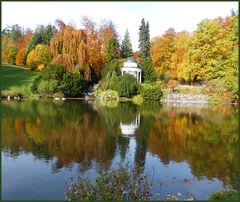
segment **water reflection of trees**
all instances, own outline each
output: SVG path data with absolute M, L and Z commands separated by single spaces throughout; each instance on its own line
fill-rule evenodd
M 60 105 L 52 102 L 36 102 L 13 103 L 8 103 L 5 105 L 11 105 L 8 107 L 4 105 L 5 115 L 2 120 L 3 132 L 3 147 L 8 150 L 14 155 L 18 155 L 20 151 L 31 152 L 37 157 L 42 158 L 49 159 L 53 157 L 57 157 L 57 161 L 55 164 L 56 169 L 70 164 L 73 162 L 80 162 L 84 165 L 88 166 L 93 158 L 98 162 L 101 163 L 109 164 L 114 155 L 115 147 L 115 135 L 104 131 L 104 128 L 101 124 L 101 120 L 98 116 L 98 113 L 93 110 L 90 105 L 78 102 L 65 102 Z M 28 108 L 33 108 L 29 111 L 33 113 L 28 113 Z M 19 110 L 17 115 L 15 109 Z M 26 111 L 26 115 L 24 114 L 24 110 Z
M 137 115 L 140 114 L 141 124 L 135 132 L 136 147 L 135 156 L 135 162 L 142 165 L 145 165 L 146 152 L 148 151 L 158 156 L 164 164 L 168 164 L 172 160 L 178 162 L 187 161 L 191 167 L 192 173 L 196 176 L 206 176 L 210 179 L 216 177 L 221 179 L 225 182 L 229 181 L 231 183 L 236 179 L 237 167 L 237 110 L 230 107 L 211 107 L 207 108 L 181 107 L 163 107 L 158 103 L 145 103 L 139 106 L 128 103 L 119 103 L 113 107 L 105 107 L 98 104 L 90 105 L 86 103 L 77 101 L 58 102 L 42 101 L 26 101 L 22 102 L 2 102 L 2 149 L 8 151 L 13 155 L 18 155 L 22 152 L 31 152 L 35 157 L 49 160 L 56 156 L 56 161 L 53 166 L 53 171 L 57 171 L 63 167 L 70 166 L 74 162 L 81 163 L 81 169 L 83 170 L 91 165 L 92 160 L 96 160 L 99 165 L 109 166 L 116 153 L 117 147 L 122 160 L 125 158 L 129 144 L 129 138 L 125 137 L 121 135 L 120 123 L 129 124 L 135 121 Z
M 213 107 L 210 109 L 201 109 L 196 113 L 194 109 L 174 108 L 171 110 L 162 110 L 160 115 L 156 120 L 148 138 L 148 147 L 149 151 L 159 156 L 164 164 L 167 164 L 171 161 L 181 162 L 182 161 L 187 161 L 191 167 L 194 176 L 206 176 L 210 179 L 215 177 L 219 178 L 225 182 L 232 184 L 236 183 L 237 177 L 237 145 L 237 111 L 230 107 L 225 107 L 223 110 L 217 107 Z

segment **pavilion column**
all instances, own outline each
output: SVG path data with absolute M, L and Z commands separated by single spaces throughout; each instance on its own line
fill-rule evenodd
M 142 75 L 141 77 L 141 71 L 139 72 L 140 76 L 140 82 L 141 84 L 141 79 Z

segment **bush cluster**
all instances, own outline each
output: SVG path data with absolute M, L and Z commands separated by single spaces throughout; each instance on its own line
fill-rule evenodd
M 110 170 L 108 171 L 104 170 L 100 170 L 99 175 L 96 179 L 94 184 L 90 182 L 89 178 L 84 179 L 79 175 L 77 182 L 72 180 L 70 186 L 67 186 L 66 194 L 66 199 L 70 201 L 89 200 L 145 200 L 150 199 L 151 195 L 149 191 L 152 185 L 147 181 L 147 176 L 143 176 L 141 173 L 142 168 L 136 165 L 134 168 L 130 168 L 127 164 L 126 166 L 121 165 L 115 170 Z
M 70 97 L 79 96 L 80 96 L 83 90 L 84 86 L 84 81 L 81 74 L 79 73 L 73 73 L 67 72 L 63 66 L 61 65 L 54 64 L 50 64 L 45 68 L 41 72 L 39 76 L 35 79 L 31 87 L 31 89 L 33 93 L 37 93 L 44 97 L 53 97 L 53 95 L 59 94 Z
M 116 90 L 118 93 L 120 97 L 127 97 L 129 98 L 137 94 L 139 90 L 139 83 L 138 85 L 136 78 L 134 76 L 127 74 L 123 74 L 125 75 L 118 77 L 120 78 L 115 81 L 117 81 L 116 86 Z
M 124 76 L 117 76 L 115 72 L 114 72 L 108 77 L 107 78 L 105 84 L 105 88 L 108 89 L 114 90 L 118 92 L 119 97 L 125 97 L 129 98 L 135 95 L 139 92 L 139 85 L 137 82 L 136 78 L 134 76 L 127 74 L 122 75 Z
M 28 54 L 26 63 L 28 68 L 32 69 L 33 70 L 40 70 L 50 62 L 51 58 L 50 57 L 50 48 L 46 45 L 42 44 L 38 44 L 35 49 L 34 49 Z
M 159 85 L 153 85 L 155 86 L 149 85 L 142 85 L 140 91 L 141 96 L 146 100 L 149 100 L 156 101 L 160 100 L 163 94 Z
M 107 76 L 108 78 L 110 73 L 111 74 L 114 72 L 119 73 L 119 68 L 118 70 L 119 62 L 117 59 L 114 59 L 112 60 L 107 64 L 105 68 L 102 69 L 101 74 L 101 75 L 104 80 L 107 80 Z

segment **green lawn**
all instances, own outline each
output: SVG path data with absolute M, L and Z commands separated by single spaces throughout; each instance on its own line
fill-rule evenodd
M 18 93 L 23 95 L 24 96 L 31 96 L 30 86 L 35 78 L 38 74 L 38 73 L 18 67 L 11 65 L 2 64 L 1 68 L 0 69 L 0 89 L 2 93 L 6 92 L 11 95 L 18 94 Z

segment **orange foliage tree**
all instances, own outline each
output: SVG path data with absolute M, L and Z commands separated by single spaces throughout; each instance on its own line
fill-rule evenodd
M 151 48 L 151 53 L 152 61 L 158 75 L 160 75 L 165 73 L 168 71 L 169 71 L 171 64 L 171 59 L 174 52 L 174 39 L 176 34 L 174 30 L 175 29 L 169 28 L 162 37 L 156 37 L 153 42 Z
M 24 66 L 25 64 L 25 55 L 27 48 L 26 47 L 24 48 L 25 47 L 21 48 L 18 52 L 16 56 L 16 58 L 15 62 L 17 66 Z
M 18 50 L 17 53 L 15 61 L 15 64 L 19 66 L 25 66 L 26 60 L 25 62 L 26 58 L 26 53 L 28 45 L 32 38 L 33 34 L 30 30 L 25 33 L 27 34 L 22 35 L 18 38 L 17 49 Z
M 189 34 L 186 32 L 180 32 L 176 34 L 174 42 L 174 52 L 171 59 L 170 71 L 171 75 L 173 78 L 177 78 L 178 76 L 178 72 L 183 61 L 183 57 L 184 58 L 187 51 L 187 41 L 189 37 Z
M 26 32 L 27 33 L 19 37 L 18 42 L 18 46 L 17 44 L 18 50 L 19 50 L 23 48 L 27 48 L 29 43 L 31 40 L 33 35 L 32 31 L 29 30 Z
M 102 24 L 99 29 L 99 39 L 101 43 L 101 48 L 103 64 L 105 66 L 107 63 L 107 58 L 108 42 L 111 37 L 118 38 L 117 32 L 115 26 L 112 21 L 103 20 Z
M 96 28 L 96 24 L 90 19 L 87 17 L 83 17 L 82 19 L 82 23 L 84 27 L 85 31 L 87 35 L 87 44 L 86 44 L 88 56 L 88 62 L 90 66 L 95 73 L 99 78 L 100 74 L 100 73 L 104 65 L 103 62 L 102 55 L 101 40 L 100 40 L 98 32 Z
M 86 44 L 87 40 L 87 36 L 84 30 L 78 30 L 71 26 L 72 25 L 67 25 L 62 21 L 57 19 L 56 23 L 59 29 L 59 30 L 51 40 L 50 43 L 50 49 L 53 60 L 54 63 L 61 64 L 65 65 L 66 69 L 70 72 L 85 71 L 85 65 L 86 67 L 88 57 Z

